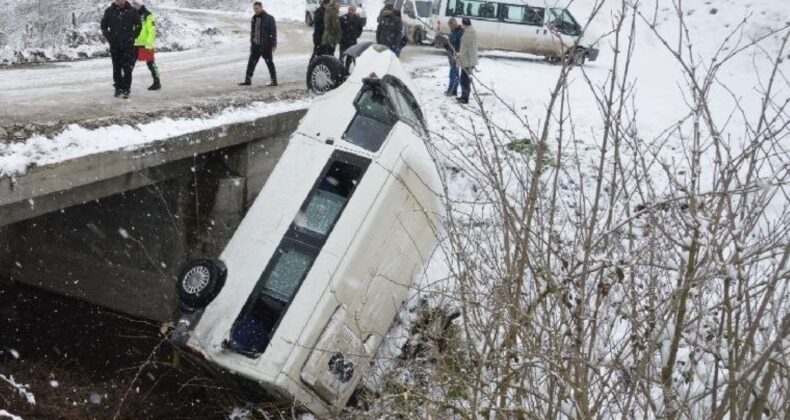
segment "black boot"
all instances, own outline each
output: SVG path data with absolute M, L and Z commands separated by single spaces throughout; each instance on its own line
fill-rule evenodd
M 120 98 L 123 92 L 121 89 L 116 88 L 115 90 L 114 97 L 119 98 Z
M 161 89 L 160 79 L 155 79 L 153 84 L 147 89 L 150 91 L 156 91 Z
M 122 96 L 120 96 L 124 99 L 128 99 L 130 94 L 130 91 L 128 90 L 126 90 L 122 92 Z
M 238 83 L 239 86 L 250 86 L 251 84 L 251 79 L 252 78 L 248 77 L 242 82 Z
M 272 80 L 267 86 L 274 87 L 278 86 L 278 82 L 276 80 Z

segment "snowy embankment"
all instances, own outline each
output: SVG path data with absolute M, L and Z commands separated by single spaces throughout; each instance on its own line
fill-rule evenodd
M 732 417 L 756 407 L 770 418 L 788 415 L 784 391 L 790 378 L 764 365 L 765 359 L 785 360 L 789 352 L 787 247 L 790 167 L 786 104 L 790 85 L 785 76 L 790 3 L 766 0 L 749 2 L 700 0 L 682 2 L 684 9 L 679 15 L 670 2 L 642 2 L 638 14 L 628 7 L 615 65 L 615 37 L 601 39 L 599 60 L 572 71 L 550 114 L 546 110 L 562 69 L 525 55 L 485 52 L 476 74 L 479 102 L 464 108 L 444 96 L 447 72 L 442 59 L 432 68 L 412 68 L 433 137 L 437 161 L 447 181 L 448 231 L 421 279 L 410 306 L 379 352 L 377 375 L 368 380 L 387 398 L 375 402 L 373 412 L 439 417 L 469 411 L 492 417 L 529 415 L 550 418 L 662 418 L 670 416 L 708 418 L 730 412 Z M 426 328 L 420 315 L 426 299 L 432 307 L 463 311 L 458 327 Z M 531 177 L 540 165 L 544 173 L 538 182 L 532 231 L 524 232 Z M 609 2 L 591 27 L 602 35 L 615 22 L 617 2 Z M 570 8 L 581 21 L 593 1 L 574 1 Z M 544 124 L 548 124 L 545 159 L 535 162 Z M 526 272 L 511 272 L 531 248 Z M 626 60 L 628 39 L 634 40 L 633 58 Z M 524 252 L 515 233 L 528 237 Z M 615 111 L 607 115 L 608 89 Z M 412 353 L 399 351 L 408 338 Z M 678 56 L 669 49 L 682 46 Z M 759 378 L 761 386 L 748 385 Z
M 135 125 L 115 125 L 93 129 L 88 129 L 75 124 L 70 125 L 62 132 L 53 137 L 35 136 L 21 142 L 0 144 L 0 176 L 16 176 L 24 174 L 28 167 L 46 165 L 112 150 L 134 149 L 148 143 L 198 131 L 236 123 L 253 121 L 259 118 L 289 111 L 307 108 L 309 100 L 301 100 L 281 102 L 256 102 L 240 108 L 228 108 L 212 116 L 204 118 L 190 118 L 182 119 L 166 118 Z

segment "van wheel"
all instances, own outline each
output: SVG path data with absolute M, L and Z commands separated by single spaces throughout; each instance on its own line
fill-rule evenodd
M 207 259 L 199 259 L 191 262 L 182 270 L 177 282 L 177 294 L 181 302 L 188 307 L 195 309 L 199 309 L 205 307 L 216 297 L 223 286 L 227 275 L 227 268 L 220 262 Z
M 306 12 L 305 15 L 305 22 L 308 27 L 312 27 L 314 24 L 314 22 L 312 16 L 309 12 Z
M 348 73 L 340 60 L 333 56 L 326 55 L 322 55 L 314 58 L 309 64 L 306 78 L 307 90 L 315 94 L 323 94 L 340 86 L 348 76 Z
M 585 61 L 586 61 L 587 53 L 585 49 L 581 47 L 577 47 L 566 55 L 566 60 L 569 65 L 576 66 L 580 66 L 584 65 Z

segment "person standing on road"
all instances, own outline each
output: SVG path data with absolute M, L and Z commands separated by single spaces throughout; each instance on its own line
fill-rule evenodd
M 243 86 L 247 86 L 251 85 L 251 81 L 256 67 L 260 58 L 263 57 L 268 69 L 271 81 L 267 86 L 278 86 L 275 66 L 273 60 L 273 54 L 276 50 L 277 44 L 277 40 L 276 23 L 274 17 L 265 12 L 261 2 L 257 1 L 253 3 L 254 14 L 251 20 L 251 40 L 250 54 L 247 67 L 245 80 L 238 85 Z
M 459 25 L 456 19 L 453 17 L 448 20 L 448 25 L 450 29 L 450 33 L 448 41 L 445 46 L 448 52 L 448 56 L 450 68 L 449 75 L 449 83 L 446 95 L 456 97 L 459 84 L 459 67 L 454 56 L 460 51 L 460 46 L 463 33 L 463 29 L 462 25 Z
M 408 38 L 406 34 L 406 29 L 402 19 L 402 15 L 400 10 L 394 10 L 393 13 L 400 22 L 400 26 L 399 41 L 395 53 L 397 57 L 399 57 L 404 47 L 405 48 L 408 43 Z
M 462 96 L 457 99 L 460 104 L 468 104 L 471 87 L 471 75 L 479 61 L 478 52 L 478 40 L 476 31 L 473 27 L 469 18 L 462 18 L 463 34 L 461 38 L 460 49 L 456 59 L 461 70 L 460 79 L 460 83 L 462 92 Z
M 324 55 L 330 55 L 334 56 L 336 46 L 342 40 L 342 33 L 339 16 L 339 5 L 336 0 L 326 8 L 325 12 L 324 29 L 322 39 L 322 47 Z
M 156 36 L 155 15 L 148 10 L 145 5 L 144 0 L 133 0 L 132 5 L 140 16 L 141 20 L 141 29 L 139 35 L 134 42 L 137 49 L 137 60 L 146 62 L 148 68 L 151 73 L 153 80 L 153 84 L 147 89 L 153 91 L 160 90 L 161 86 L 159 72 L 155 60 L 154 52 Z
M 129 96 L 132 80 L 132 72 L 136 60 L 134 43 L 141 29 L 141 22 L 138 13 L 124 0 L 115 0 L 105 11 L 100 26 L 103 35 L 110 45 L 110 51 L 113 68 L 113 76 L 115 91 L 115 97 L 122 97 L 126 100 Z
M 401 40 L 402 24 L 401 19 L 394 14 L 394 9 L 392 4 L 388 4 L 384 6 L 378 19 L 378 24 L 376 34 L 376 43 L 387 46 L 391 51 L 397 55 L 399 54 L 399 47 Z
M 350 47 L 356 44 L 358 39 L 361 35 L 363 30 L 363 26 L 361 18 L 356 14 L 356 6 L 352 4 L 349 6 L 347 14 L 340 18 L 340 23 L 342 35 L 340 46 L 340 54 L 341 58 L 344 51 Z M 349 56 L 346 56 L 344 61 L 346 70 L 350 68 L 353 58 Z
M 315 12 L 313 20 L 314 24 L 313 40 L 314 48 L 310 61 L 317 56 L 322 55 L 322 40 L 324 31 L 325 15 L 326 9 L 329 5 L 331 0 L 321 0 L 321 4 Z

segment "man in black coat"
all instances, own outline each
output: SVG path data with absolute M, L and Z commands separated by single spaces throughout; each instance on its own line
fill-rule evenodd
M 132 81 L 132 73 L 136 60 L 136 49 L 133 43 L 141 30 L 141 21 L 139 15 L 126 0 L 116 0 L 106 9 L 101 22 L 101 32 L 110 45 L 110 51 L 113 67 L 113 77 L 116 97 L 128 98 Z
M 403 31 L 401 18 L 396 15 L 392 4 L 386 4 L 382 10 L 378 20 L 378 25 L 376 33 L 376 43 L 387 46 L 398 56 L 400 52 L 400 45 Z
M 265 12 L 261 2 L 257 1 L 253 3 L 254 15 L 251 20 L 251 43 L 250 54 L 244 82 L 238 84 L 242 86 L 247 86 L 251 85 L 251 80 L 258 62 L 261 57 L 264 59 L 268 69 L 271 81 L 267 86 L 278 86 L 275 66 L 273 62 L 273 54 L 276 50 L 277 42 L 276 23 L 274 17 Z
M 346 49 L 356 44 L 358 39 L 361 35 L 363 30 L 363 25 L 362 20 L 356 12 L 356 6 L 352 4 L 348 8 L 347 14 L 341 17 L 340 21 L 342 36 L 340 44 L 340 52 L 341 56 Z M 353 58 L 349 56 L 345 56 L 345 66 L 347 70 L 349 69 Z
M 332 0 L 320 0 L 320 5 L 316 10 L 313 18 L 314 26 L 313 39 L 314 49 L 310 60 L 319 55 L 323 55 L 326 49 L 322 47 L 322 42 L 325 25 L 325 15 L 326 7 L 328 7 Z

